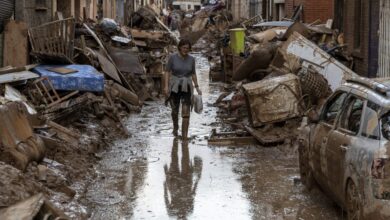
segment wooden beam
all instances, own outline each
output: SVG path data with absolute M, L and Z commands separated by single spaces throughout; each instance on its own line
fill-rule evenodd
M 27 65 L 29 61 L 28 40 L 27 35 L 28 37 L 28 32 L 27 23 L 20 21 L 11 20 L 6 24 L 4 33 L 3 64 L 4 66 L 23 67 Z

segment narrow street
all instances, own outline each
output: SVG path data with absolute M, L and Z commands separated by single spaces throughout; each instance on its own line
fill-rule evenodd
M 178 139 L 174 139 L 171 134 L 172 128 L 170 116 L 170 109 L 161 102 L 147 102 L 140 114 L 134 114 L 129 117 L 126 125 L 132 135 L 129 139 L 117 141 L 110 151 L 103 154 L 100 163 L 96 166 L 97 178 L 88 188 L 86 195 L 87 202 L 92 208 L 91 219 L 300 219 L 304 220 L 315 219 L 342 219 L 342 211 L 316 188 L 309 193 L 300 182 L 297 155 L 293 147 L 286 145 L 266 148 L 259 146 L 216 147 L 208 146 L 206 138 L 212 129 L 219 124 L 216 120 L 217 110 L 213 105 L 222 88 L 222 84 L 209 82 L 207 60 L 197 54 L 197 69 L 204 99 L 205 109 L 201 115 L 191 113 L 190 135 L 194 138 L 187 144 Z

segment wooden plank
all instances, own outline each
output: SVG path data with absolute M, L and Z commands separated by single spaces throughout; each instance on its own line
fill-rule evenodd
M 210 145 L 219 146 L 228 146 L 232 145 L 237 147 L 240 146 L 253 145 L 258 144 L 258 141 L 253 137 L 227 137 L 223 138 L 213 138 L 208 140 L 208 144 Z
M 75 95 L 79 93 L 79 91 L 74 91 L 65 96 L 60 98 L 57 100 L 51 103 L 46 107 L 49 108 L 58 104 L 66 100 Z
M 72 131 L 67 128 L 52 121 L 48 121 L 47 124 L 48 125 L 53 128 L 68 135 L 77 139 L 78 139 L 82 136 L 81 135 Z
M 5 27 L 4 36 L 4 48 L 3 52 L 4 58 L 3 65 L 6 66 L 21 67 L 25 66 L 29 63 L 28 40 L 28 31 L 27 24 L 24 22 L 12 20 L 7 23 Z
M 119 76 L 122 82 L 122 85 L 128 89 L 129 89 L 133 92 L 136 92 L 135 88 L 127 82 L 126 78 L 123 75 L 120 71 L 106 49 L 103 44 L 99 38 L 95 33 L 93 30 L 91 30 L 87 24 L 83 24 L 83 25 L 92 36 L 98 44 L 99 45 L 101 49 L 104 54 L 115 67 L 117 70 Z
M 250 135 L 246 132 L 223 132 L 217 133 L 216 129 L 213 129 L 208 140 L 208 144 L 210 145 L 219 146 L 232 146 L 230 145 L 236 146 L 253 145 L 258 144 L 258 142 L 256 138 L 252 136 L 247 136 Z
M 117 82 L 121 84 L 122 84 L 122 82 L 118 72 L 114 64 L 106 58 L 103 54 L 103 52 L 95 51 L 95 52 L 97 56 L 101 67 L 104 73 L 106 74 Z

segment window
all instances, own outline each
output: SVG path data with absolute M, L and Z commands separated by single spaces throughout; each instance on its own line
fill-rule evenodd
M 386 113 L 381 119 L 381 129 L 383 137 L 384 137 L 388 140 L 390 140 L 390 112 Z
M 362 0 L 355 0 L 355 12 L 354 17 L 355 21 L 354 28 L 354 49 L 360 49 L 361 45 L 361 40 L 362 32 L 361 34 L 362 26 L 363 17 L 362 8 Z
M 380 127 L 378 114 L 379 106 L 369 101 L 368 100 L 362 124 L 362 131 L 361 135 L 372 139 L 379 140 L 380 138 Z
M 322 116 L 322 120 L 327 123 L 332 125 L 335 123 L 337 116 L 343 105 L 345 99 L 347 95 L 347 93 L 343 92 L 344 93 L 340 93 L 335 96 L 327 103 L 323 113 Z
M 358 134 L 360 128 L 362 113 L 363 112 L 364 100 L 361 99 L 356 97 L 350 97 L 347 102 L 343 111 L 340 118 L 340 125 L 339 123 L 340 128 L 342 128 L 352 132 L 354 135 Z

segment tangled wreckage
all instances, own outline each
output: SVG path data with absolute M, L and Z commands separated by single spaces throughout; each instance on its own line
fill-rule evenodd
M 93 179 L 92 165 L 99 159 L 96 153 L 106 147 L 117 137 L 130 135 L 122 121 L 130 113 L 140 111 L 145 100 L 154 100 L 159 98 L 163 90 L 165 76 L 163 69 L 172 46 L 176 44 L 178 38 L 159 19 L 156 13 L 146 7 L 141 9 L 132 16 L 141 14 L 144 21 L 130 26 L 120 26 L 111 19 L 102 19 L 97 23 L 91 20 L 78 21 L 73 18 L 60 19 L 28 29 L 23 22 L 10 20 L 5 27 L 4 36 L 5 45 L 14 45 L 18 41 L 17 50 L 8 51 L 7 57 L 16 57 L 5 62 L 8 66 L 0 69 L 0 110 L 1 114 L 0 135 L 1 185 L 13 187 L 1 187 L 0 207 L 9 207 L 0 211 L 1 219 L 10 219 L 15 210 L 22 209 L 26 218 L 38 217 L 58 219 L 67 218 L 65 214 L 54 207 L 59 203 L 68 203 L 64 209 L 70 217 L 75 217 L 72 213 L 76 212 L 78 217 L 85 218 L 86 213 L 69 203 L 85 186 L 81 185 L 75 188 L 79 180 Z M 55 205 L 46 199 L 56 196 Z M 33 207 L 30 211 L 25 209 L 27 207 Z M 148 24 L 154 24 L 147 29 Z

